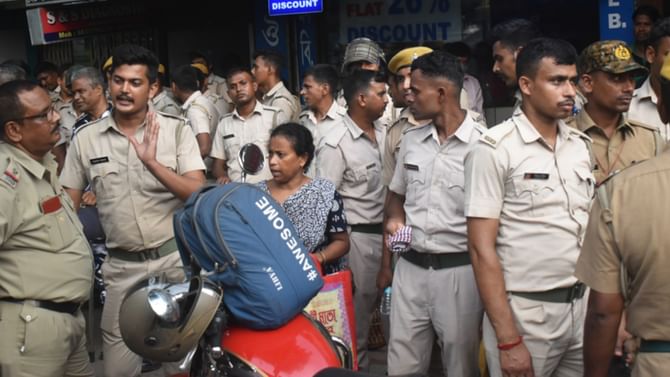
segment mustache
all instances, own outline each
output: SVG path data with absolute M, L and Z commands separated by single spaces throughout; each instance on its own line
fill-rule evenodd
M 117 100 L 123 100 L 133 102 L 133 99 L 130 97 L 122 94 L 122 95 L 115 96 Z

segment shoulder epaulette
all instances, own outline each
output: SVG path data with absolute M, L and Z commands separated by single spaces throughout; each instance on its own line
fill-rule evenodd
M 592 142 L 592 140 L 588 135 L 581 131 L 577 129 L 572 127 L 568 127 L 568 132 L 577 136 L 588 142 Z
M 432 123 L 427 123 L 427 124 L 411 126 L 406 128 L 402 133 L 404 135 L 414 131 L 422 130 L 427 127 L 431 127 Z
M 167 118 L 170 118 L 179 120 L 183 122 L 186 122 L 187 120 L 188 119 L 182 116 L 160 111 L 156 111 L 156 113 Z
M 323 143 L 324 143 L 332 147 L 337 147 L 341 139 L 343 138 L 347 131 L 346 127 L 342 125 L 338 125 L 330 130 L 323 138 Z
M 282 110 L 279 108 L 267 105 L 261 105 L 261 107 L 265 110 L 273 111 L 274 112 L 278 112 Z
M 98 119 L 84 124 L 75 129 L 72 135 L 72 139 L 73 138 L 85 129 L 87 129 L 91 126 L 101 122 L 107 119 L 107 117 L 103 118 L 100 118 Z
M 20 178 L 19 171 L 14 162 L 12 158 L 8 156 L 6 160 L 2 165 L 4 165 L 4 169 L 2 174 L 0 177 L 0 182 L 1 182 L 13 189 L 15 189 L 18 183 Z
M 651 131 L 659 131 L 659 128 L 655 126 L 636 120 L 626 119 L 626 123 L 630 125 L 647 129 Z
M 511 134 L 515 127 L 515 124 L 511 121 L 508 120 L 487 130 L 480 135 L 479 141 L 490 146 L 494 148 L 494 149 L 498 147 L 501 140 L 505 138 L 507 135 Z

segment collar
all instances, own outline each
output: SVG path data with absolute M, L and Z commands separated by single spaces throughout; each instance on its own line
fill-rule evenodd
M 279 91 L 283 88 L 284 88 L 284 85 L 282 81 L 280 81 L 264 95 L 263 96 L 263 100 L 267 100 L 267 99 L 272 97 Z
M 11 154 L 12 160 L 23 167 L 27 171 L 35 177 L 39 179 L 44 179 L 46 171 L 55 171 L 55 163 L 53 155 L 51 153 L 47 153 L 40 162 L 34 159 L 21 149 L 9 143 L 2 141 L 1 143 L 8 146 L 7 151 Z
M 167 95 L 165 90 L 164 88 L 161 92 L 154 97 L 152 99 L 152 103 L 156 104 L 157 103 L 164 97 Z
M 473 121 L 467 112 L 463 121 L 459 126 L 453 135 L 451 135 L 448 139 L 456 138 L 462 142 L 468 144 L 471 139 L 472 133 L 475 129 L 474 119 Z M 415 132 L 419 132 L 420 140 L 425 141 L 429 138 L 433 139 L 439 143 L 439 138 L 437 130 L 435 124 L 431 122 L 431 123 L 418 127 Z
M 254 109 L 249 117 L 249 118 L 255 114 L 257 114 L 262 115 L 263 105 L 259 102 L 261 101 L 256 100 L 255 106 Z M 245 119 L 244 117 L 240 116 L 238 112 L 237 107 L 236 106 L 233 110 L 232 115 L 234 117 L 244 121 Z
M 330 107 L 325 115 L 324 119 L 336 120 L 341 118 L 345 115 L 346 111 L 343 107 L 339 105 L 334 98 Z M 310 109 L 307 109 L 302 112 L 310 119 L 311 123 L 318 124 L 314 111 Z
M 347 112 L 343 118 L 343 123 L 348 130 L 351 134 L 354 139 L 360 138 L 364 133 L 364 132 L 353 120 Z M 373 122 L 375 132 L 382 132 L 382 127 L 378 120 Z
M 198 90 L 196 90 L 196 91 L 192 93 L 184 103 L 181 108 L 182 108 L 185 112 L 198 97 L 202 96 L 202 93 Z
M 657 104 L 658 99 L 651 85 L 651 76 L 649 76 L 639 88 L 634 91 L 634 97 L 637 97 L 640 101 L 645 100 L 651 100 L 652 104 Z
M 543 139 L 537 130 L 528 119 L 524 112 L 520 108 L 519 111 L 514 113 L 512 120 L 515 124 L 518 131 L 524 143 L 529 144 Z M 566 140 L 572 137 L 568 127 L 562 119 L 558 121 L 558 131 L 557 136 L 561 139 Z
M 594 127 L 599 128 L 592 119 L 587 112 L 585 108 L 576 115 L 576 123 L 577 129 L 583 132 L 588 134 Z M 624 134 L 628 132 L 635 133 L 634 128 L 627 123 L 627 119 L 624 112 L 622 113 L 619 119 L 619 123 L 616 127 L 616 131 L 620 131 Z
M 112 129 L 122 135 L 123 134 L 116 123 L 113 115 L 113 111 L 111 108 L 97 121 L 99 122 L 96 127 L 101 134 L 102 134 Z M 146 116 L 145 118 L 137 129 L 138 130 L 142 128 L 146 125 Z

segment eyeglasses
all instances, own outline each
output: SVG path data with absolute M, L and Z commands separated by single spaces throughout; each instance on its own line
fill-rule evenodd
M 27 120 L 35 120 L 39 122 L 41 122 L 49 120 L 53 120 L 53 116 L 57 111 L 55 108 L 55 104 L 52 104 L 47 110 L 41 113 L 34 115 L 24 117 L 15 119 L 13 121 L 19 122 Z

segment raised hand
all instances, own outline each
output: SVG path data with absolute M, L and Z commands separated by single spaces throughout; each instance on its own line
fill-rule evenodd
M 134 135 L 128 137 L 136 152 L 138 157 L 145 165 L 156 160 L 157 143 L 160 126 L 155 111 L 148 111 L 146 119 L 146 124 L 142 143 L 138 142 Z

